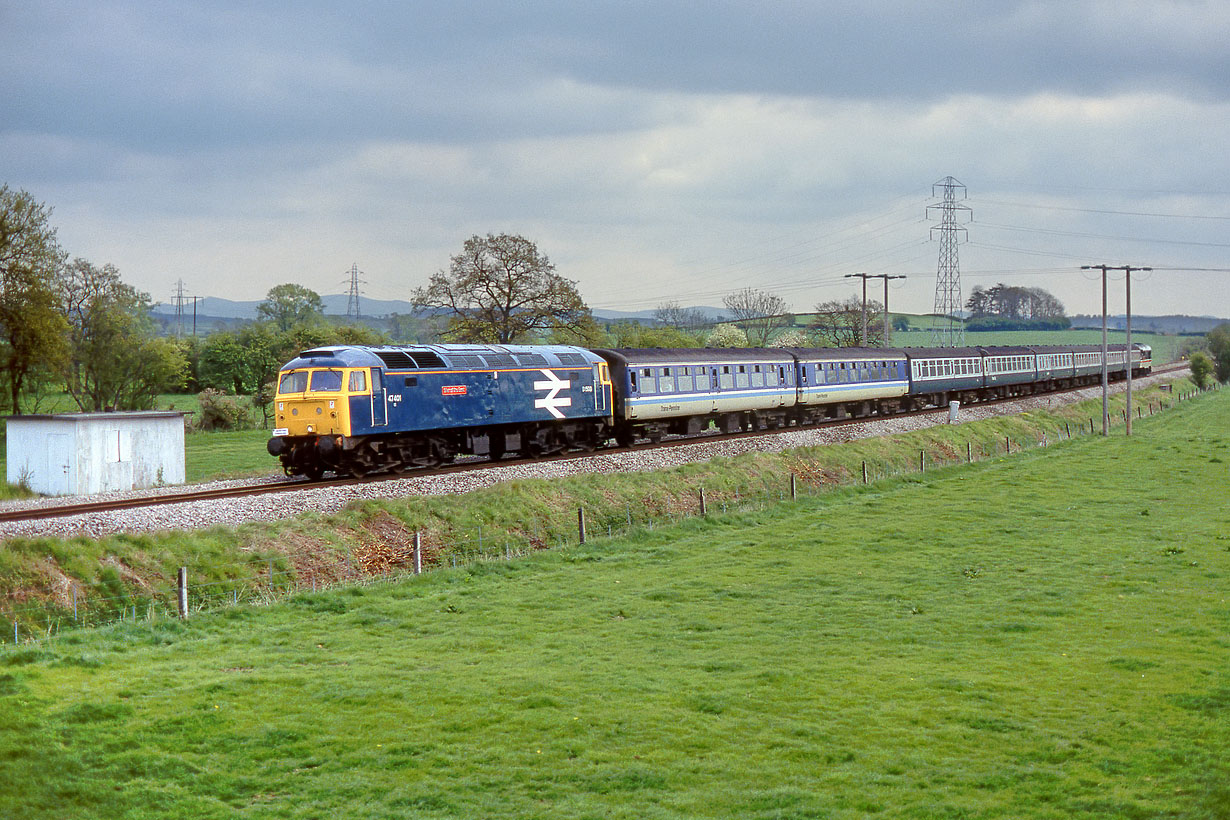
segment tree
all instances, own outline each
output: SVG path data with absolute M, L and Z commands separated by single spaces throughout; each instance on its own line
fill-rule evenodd
M 314 324 L 323 319 L 323 303 L 320 296 L 313 291 L 300 285 L 292 283 L 278 284 L 269 290 L 265 299 L 257 308 L 258 317 L 274 324 L 278 330 L 285 332 L 297 325 Z
M 14 414 L 22 413 L 21 397 L 28 378 L 57 372 L 66 358 L 65 321 L 56 308 L 56 283 L 65 255 L 58 246 L 56 232 L 49 224 L 50 210 L 25 191 L 13 191 L 6 185 L 0 188 L 0 370 L 6 379 L 11 409 Z
M 745 332 L 733 324 L 718 324 L 705 340 L 706 347 L 726 348 L 733 347 L 746 347 L 749 343 Z
M 533 242 L 520 236 L 487 234 L 484 238 L 476 235 L 465 241 L 462 253 L 452 257 L 449 271 L 433 275 L 426 286 L 414 290 L 412 300 L 419 311 L 439 310 L 449 317 L 449 325 L 443 336 L 452 340 L 482 343 L 508 343 L 525 339 L 534 332 L 557 328 L 580 328 L 589 311 L 576 288 L 576 283 L 555 273 L 554 266 Z
M 773 294 L 751 288 L 746 288 L 723 298 L 723 303 L 735 321 L 744 327 L 751 343 L 765 346 L 775 329 L 792 326 L 795 317 L 787 311 L 789 307 L 785 300 Z
M 1065 308 L 1059 300 L 1044 289 L 1009 286 L 1000 283 L 989 289 L 985 289 L 979 286 L 974 287 L 966 303 L 966 307 L 973 317 L 994 316 L 1022 319 L 1056 318 L 1065 316 Z
M 1190 358 L 1190 368 L 1193 381 L 1198 389 L 1203 389 L 1208 385 L 1210 377 L 1213 373 L 1214 369 L 1214 363 L 1207 355 L 1202 352 L 1195 352 Z
M 815 305 L 815 315 L 809 327 L 825 345 L 836 347 L 854 347 L 860 345 L 863 319 L 863 304 L 860 298 L 852 296 L 843 301 L 833 300 Z M 873 347 L 884 345 L 883 305 L 871 299 L 867 304 L 867 346 Z
M 700 346 L 697 337 L 674 327 L 648 327 L 634 321 L 620 321 L 608 326 L 609 334 L 612 338 L 614 347 L 623 348 L 694 348 Z
M 1216 377 L 1220 382 L 1230 381 L 1230 323 L 1222 323 L 1206 334 L 1207 343 L 1214 365 Z
M 124 410 L 151 409 L 157 394 L 183 387 L 189 364 L 180 347 L 172 341 L 155 337 L 150 312 L 149 296 L 121 282 L 118 270 L 109 263 L 100 268 L 82 259 L 76 259 L 65 269 L 60 281 L 60 307 L 68 323 L 69 358 L 63 372 L 66 389 L 81 410 L 88 412 L 111 408 Z
M 811 340 L 805 331 L 798 329 L 791 329 L 784 332 L 774 339 L 771 346 L 777 348 L 802 347 L 809 347 L 813 346 Z
M 891 324 L 894 331 L 908 331 L 911 329 L 911 325 L 909 317 L 900 314 L 892 316 Z
M 709 325 L 710 323 L 704 312 L 696 308 L 685 308 L 680 306 L 678 302 L 668 301 L 658 305 L 654 312 L 654 318 L 665 326 L 671 327 L 690 332 L 696 332 Z

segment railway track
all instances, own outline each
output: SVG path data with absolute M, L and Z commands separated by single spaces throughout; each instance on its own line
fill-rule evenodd
M 320 480 L 276 480 L 226 487 L 142 495 L 77 503 L 0 510 L 0 524 L 81 515 L 99 512 L 113 512 L 145 507 L 214 500 L 236 499 L 267 494 L 366 484 L 412 477 L 430 477 L 526 463 L 542 463 L 582 459 L 601 454 L 616 454 L 735 440 L 752 436 L 763 436 L 814 428 L 834 428 L 877 421 L 945 414 L 948 408 L 927 408 L 889 416 L 865 416 L 831 420 L 814 426 L 761 429 L 734 433 L 704 434 L 677 437 L 629 448 L 619 447 L 563 453 L 534 459 L 512 458 L 494 462 L 477 458 L 435 468 L 416 470 L 406 473 L 383 474 L 357 478 L 348 477 Z M 1163 375 L 1188 369 L 1185 362 L 1155 369 L 1151 375 Z M 967 406 L 984 407 L 1019 400 L 1022 396 L 981 402 Z M 1062 395 L 1091 387 L 1087 386 L 1035 395 Z

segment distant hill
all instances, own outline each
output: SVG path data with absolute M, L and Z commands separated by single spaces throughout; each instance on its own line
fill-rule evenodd
M 257 318 L 257 307 L 264 300 L 246 301 L 237 301 L 216 297 L 205 297 L 197 300 L 195 309 L 198 321 L 217 319 L 230 320 L 253 320 Z M 391 314 L 410 315 L 414 313 L 413 304 L 404 300 L 378 300 L 360 297 L 360 314 L 366 317 L 383 317 Z M 653 309 L 633 312 L 604 309 L 596 309 L 592 312 L 596 318 L 608 321 L 628 320 L 649 320 L 653 318 Z M 328 294 L 321 297 L 326 315 L 346 316 L 350 298 L 347 294 Z M 710 319 L 720 319 L 726 314 L 722 309 L 704 306 L 694 308 L 700 311 Z M 161 303 L 154 307 L 154 314 L 161 316 L 175 316 L 174 304 Z M 190 318 L 194 309 L 190 301 L 184 308 L 185 315 Z
M 1230 320 L 1207 316 L 1198 316 L 1175 315 L 1157 316 L 1133 315 L 1132 320 L 1133 331 L 1175 334 L 1203 334 Z M 1076 315 L 1071 318 L 1071 328 L 1094 328 L 1101 329 L 1101 315 Z M 1107 328 L 1126 329 L 1126 315 L 1107 316 Z

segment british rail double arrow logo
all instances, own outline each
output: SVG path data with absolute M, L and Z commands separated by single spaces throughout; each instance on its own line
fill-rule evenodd
M 566 389 L 570 386 L 570 382 L 558 378 L 552 371 L 544 369 L 539 371 L 544 374 L 548 380 L 534 381 L 533 386 L 536 391 L 545 390 L 551 391 L 543 398 L 535 399 L 534 408 L 546 408 L 556 419 L 563 419 L 564 415 L 559 408 L 571 406 L 571 398 L 566 396 L 562 397 L 558 395 L 560 391 Z

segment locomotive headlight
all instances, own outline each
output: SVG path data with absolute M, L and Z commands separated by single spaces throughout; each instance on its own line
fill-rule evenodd
M 317 406 L 316 411 L 316 415 L 317 413 L 319 415 L 323 413 L 323 408 Z
M 292 408 L 291 413 L 293 416 L 297 416 L 298 412 L 298 408 Z

